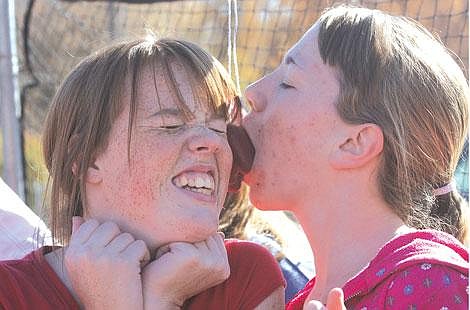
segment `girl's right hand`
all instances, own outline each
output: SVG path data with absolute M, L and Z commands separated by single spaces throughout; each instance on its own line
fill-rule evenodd
M 73 222 L 72 234 L 69 245 L 65 251 L 64 261 L 67 274 L 75 294 L 84 308 L 89 309 L 143 309 L 141 266 L 149 260 L 150 256 L 146 244 L 141 240 L 135 240 L 131 234 L 121 232 L 117 224 L 110 222 L 99 223 L 97 220 L 91 219 L 84 222 L 81 217 L 74 217 Z
M 319 301 L 315 300 L 311 300 L 306 303 L 303 308 L 303 310 L 346 310 L 346 308 L 344 302 L 344 295 L 342 289 L 338 288 L 333 288 L 329 293 L 327 299 L 327 303 L 326 307 Z

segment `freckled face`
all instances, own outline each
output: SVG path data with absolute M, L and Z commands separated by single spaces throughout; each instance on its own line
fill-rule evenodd
M 194 116 L 192 120 L 185 120 L 162 77 L 157 75 L 158 98 L 151 69 L 143 70 L 137 98 L 138 107 L 130 147 L 130 161 L 127 155 L 130 88 L 123 97 L 126 104 L 124 109 L 114 123 L 109 136 L 109 142 L 106 149 L 95 161 L 101 181 L 96 184 L 87 184 L 87 216 L 117 222 L 122 230 L 132 233 L 136 238 L 144 240 L 151 250 L 171 241 L 184 241 L 193 242 L 203 240 L 216 231 L 218 226 L 218 217 L 225 198 L 232 161 L 232 155 L 226 137 L 226 124 L 224 119 L 214 115 L 194 100 L 185 71 L 174 64 L 173 69 L 181 93 Z
M 259 209 L 274 210 L 285 209 L 294 211 L 299 204 L 312 203 L 307 200 L 314 195 L 325 179 L 330 177 L 328 170 L 328 156 L 332 149 L 336 126 L 342 122 L 337 114 L 334 104 L 339 92 L 339 84 L 332 68 L 324 64 L 319 53 L 317 39 L 317 28 L 315 24 L 288 53 L 283 62 L 275 71 L 249 86 L 245 92 L 253 110 L 244 118 L 244 124 L 255 146 L 256 152 L 252 172 L 244 179 L 250 186 L 250 199 Z

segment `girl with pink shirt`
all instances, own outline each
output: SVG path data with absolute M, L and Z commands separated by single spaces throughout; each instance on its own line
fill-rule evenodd
M 377 10 L 341 6 L 325 11 L 319 19 L 288 52 L 277 69 L 247 88 L 246 96 L 252 109 L 243 121 L 256 150 L 252 171 L 244 179 L 250 186 L 250 197 L 255 206 L 264 210 L 289 210 L 295 214 L 306 234 L 314 253 L 316 275 L 288 305 L 286 309 L 340 309 L 468 309 L 468 251 L 462 244 L 467 235 L 465 222 L 468 206 L 455 189 L 453 175 L 468 132 L 469 88 L 464 74 L 447 49 L 422 26 L 411 20 L 386 14 Z

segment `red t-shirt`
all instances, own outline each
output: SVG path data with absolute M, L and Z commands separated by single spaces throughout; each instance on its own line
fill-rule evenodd
M 285 286 L 285 281 L 274 257 L 263 247 L 247 241 L 231 240 L 226 240 L 225 244 L 228 254 L 231 273 L 228 280 L 188 300 L 185 304 L 185 309 L 253 309 L 276 289 L 281 286 Z M 44 247 L 29 254 L 20 260 L 4 261 L 0 263 L 0 309 L 79 309 L 78 305 L 71 294 L 44 258 L 44 254 L 50 251 L 51 247 Z

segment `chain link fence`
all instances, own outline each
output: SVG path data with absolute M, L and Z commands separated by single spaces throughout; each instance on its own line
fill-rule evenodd
M 75 64 L 92 51 L 113 42 L 145 35 L 147 28 L 162 37 L 173 37 L 185 39 L 195 42 L 208 50 L 224 64 L 228 62 L 227 56 L 229 32 L 236 33 L 237 54 L 241 88 L 275 68 L 284 54 L 314 22 L 326 7 L 339 3 L 346 3 L 379 9 L 398 15 L 403 15 L 416 19 L 441 38 L 444 44 L 453 51 L 466 72 L 468 65 L 468 0 L 364 0 L 338 1 L 316 0 L 240 0 L 174 1 L 149 4 L 135 4 L 100 1 L 68 1 L 43 0 L 34 2 L 28 18 L 29 1 L 16 1 L 16 20 L 20 53 L 20 85 L 23 89 L 23 102 L 25 133 L 25 148 L 28 204 L 34 208 L 42 204 L 43 189 L 47 174 L 42 164 L 39 136 L 48 105 L 59 83 Z M 468 162 L 459 169 L 461 183 L 461 191 L 468 196 Z M 238 16 L 238 28 L 234 28 L 235 12 Z

